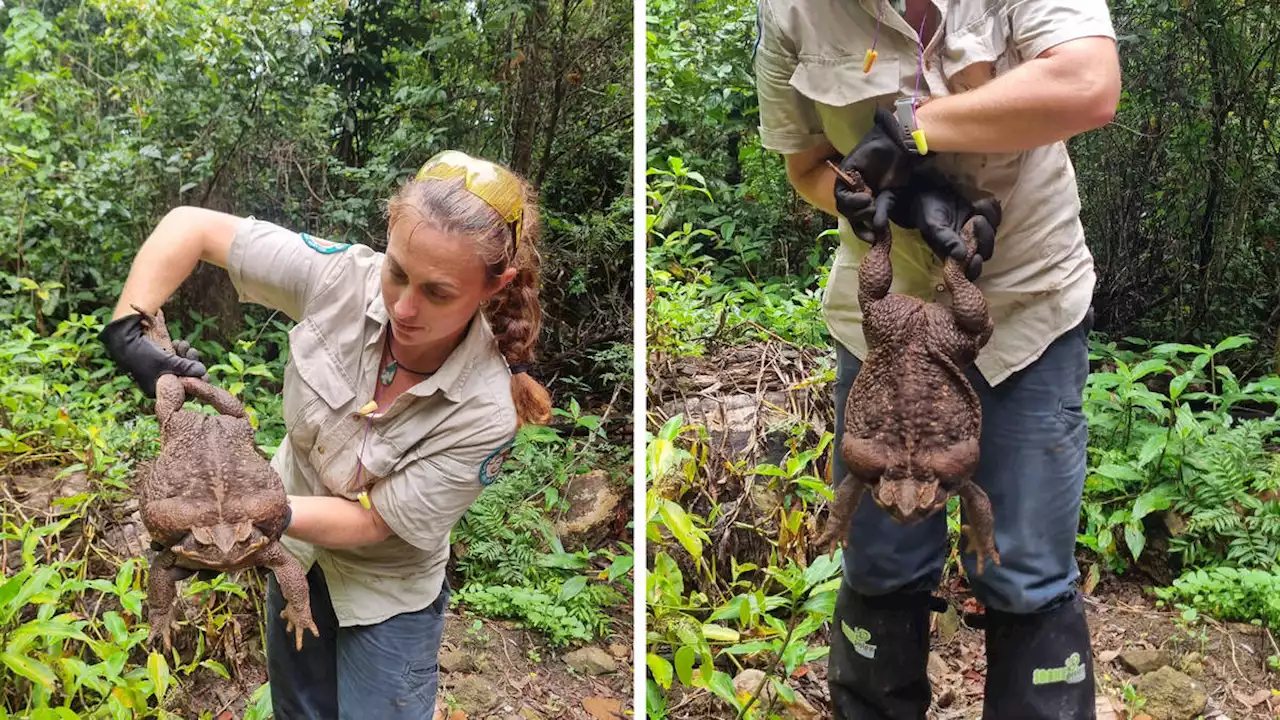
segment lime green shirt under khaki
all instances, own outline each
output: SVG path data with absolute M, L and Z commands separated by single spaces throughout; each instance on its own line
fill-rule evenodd
M 1053 340 L 1085 319 L 1096 281 L 1093 259 L 1085 242 L 1076 177 L 1064 142 L 1059 142 L 1023 152 L 939 154 L 938 167 L 970 196 L 992 195 L 1002 203 L 1003 216 L 992 259 L 985 264 L 979 282 L 996 326 L 992 337 L 975 364 L 993 386 L 1034 361 Z M 842 154 L 848 153 L 871 127 L 876 104 L 892 109 L 895 99 L 915 95 L 919 52 L 918 34 L 885 0 L 760 0 L 755 65 L 763 147 L 785 155 L 818 147 L 825 139 Z M 938 97 L 975 88 L 1058 44 L 1089 36 L 1115 37 L 1105 0 L 946 0 L 932 3 L 945 20 L 924 51 L 918 95 Z M 869 245 L 854 236 L 845 218 L 838 219 L 840 239 L 823 301 L 830 335 L 859 358 L 867 353 L 857 296 L 857 268 Z M 893 226 L 894 291 L 948 304 L 939 260 L 915 232 Z M 875 62 L 869 74 L 863 72 L 865 51 L 872 46 L 878 10 L 882 18 Z
M 320 563 L 340 626 L 375 624 L 400 613 L 420 610 L 431 604 L 442 589 L 452 527 L 495 476 L 515 434 L 516 414 L 510 391 L 510 373 L 483 315 L 477 314 L 462 342 L 437 372 L 399 396 L 388 408 L 367 418 L 357 412 L 373 398 L 388 319 L 379 284 L 384 255 L 358 244 L 327 254 L 317 250 L 342 248 L 250 217 L 240 225 L 230 250 L 228 272 L 241 300 L 275 308 L 294 320 L 283 387 L 283 412 L 287 433 L 272 461 L 290 495 L 332 495 L 356 501 L 363 490 L 395 534 L 380 543 L 349 549 L 327 549 L 286 537 L 282 544 L 307 567 Z

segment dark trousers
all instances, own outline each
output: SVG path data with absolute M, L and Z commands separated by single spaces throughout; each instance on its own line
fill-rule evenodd
M 279 616 L 286 603 L 272 573 L 269 578 L 267 605 L 267 662 L 274 715 L 277 720 L 411 720 L 429 720 L 433 716 L 438 684 L 437 658 L 450 591 L 446 580 L 437 599 L 424 610 L 398 615 L 375 625 L 339 627 L 321 570 L 317 563 L 307 575 L 313 617 L 321 637 L 305 633 L 301 652 L 295 649 L 295 639 Z
M 1071 592 L 1079 575 L 1074 553 L 1086 470 L 1087 425 L 1082 409 L 1082 395 L 1088 372 L 1087 320 L 1052 343 L 1038 360 L 992 388 L 973 367 L 967 374 L 980 399 L 983 411 L 980 461 L 974 480 L 990 497 L 995 521 L 995 538 L 1002 565 L 986 562 L 981 576 L 975 572 L 973 552 L 961 556 L 976 597 L 988 607 L 1014 614 L 1032 613 Z M 940 582 L 947 549 L 947 524 L 941 512 L 911 527 L 900 526 L 865 495 L 849 527 L 844 558 L 844 578 L 855 591 L 872 597 L 903 589 L 932 589 Z M 843 433 L 845 402 L 861 363 L 837 342 L 836 438 Z M 837 451 L 832 478 L 842 481 L 847 471 Z

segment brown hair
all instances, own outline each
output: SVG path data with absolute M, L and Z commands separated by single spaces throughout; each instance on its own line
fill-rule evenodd
M 488 279 L 493 282 L 509 267 L 516 267 L 517 273 L 510 283 L 482 308 L 493 329 L 499 350 L 513 369 L 511 391 L 517 414 L 517 428 L 527 423 L 546 424 L 552 415 L 549 392 L 522 367 L 533 364 L 542 315 L 538 295 L 540 256 L 536 245 L 541 230 L 536 193 L 523 179 L 513 173 L 523 194 L 523 214 L 518 247 L 513 242 L 514 224 L 507 224 L 494 208 L 466 189 L 462 178 L 443 180 L 409 180 L 390 200 L 387 207 L 389 227 L 410 212 L 441 232 L 472 237 L 477 254 L 485 264 Z

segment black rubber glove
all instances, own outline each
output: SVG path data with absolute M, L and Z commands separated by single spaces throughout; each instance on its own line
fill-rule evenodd
M 136 312 L 111 322 L 102 331 L 99 336 L 117 366 L 130 374 L 147 397 L 154 398 L 157 379 L 164 374 L 195 377 L 204 377 L 207 373 L 205 366 L 199 360 L 199 353 L 182 340 L 175 343 L 175 350 L 179 355 L 170 354 L 145 337 L 141 328 L 142 316 Z
M 874 194 L 878 194 L 883 189 L 902 186 L 907 184 L 915 167 L 923 158 L 909 152 L 901 128 L 892 112 L 877 106 L 872 127 L 839 163 L 840 170 L 851 175 L 856 171 Z M 851 209 L 860 209 L 863 201 L 853 199 L 857 194 L 844 184 L 837 182 L 835 191 L 837 208 L 848 217 L 841 205 L 852 203 Z
M 986 198 L 970 204 L 951 184 L 932 172 L 922 172 L 915 175 L 907 188 L 885 190 L 877 196 L 871 225 L 872 231 L 880 231 L 891 220 L 901 227 L 920 230 L 922 237 L 938 257 L 963 261 L 967 254 L 961 234 L 962 227 L 975 215 L 974 230 L 978 250 L 965 268 L 966 277 L 972 282 L 980 276 L 984 261 L 990 260 L 994 251 L 995 235 L 1002 218 L 1002 212 L 998 201 L 993 198 Z

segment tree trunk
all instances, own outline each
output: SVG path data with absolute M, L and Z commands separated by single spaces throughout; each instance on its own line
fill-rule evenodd
M 526 21 L 521 46 L 525 56 L 519 67 L 518 83 L 514 101 L 512 154 L 510 163 L 513 170 L 522 176 L 529 177 L 540 110 L 538 89 L 544 52 L 540 48 L 543 31 L 546 24 L 547 0 L 535 0 Z

